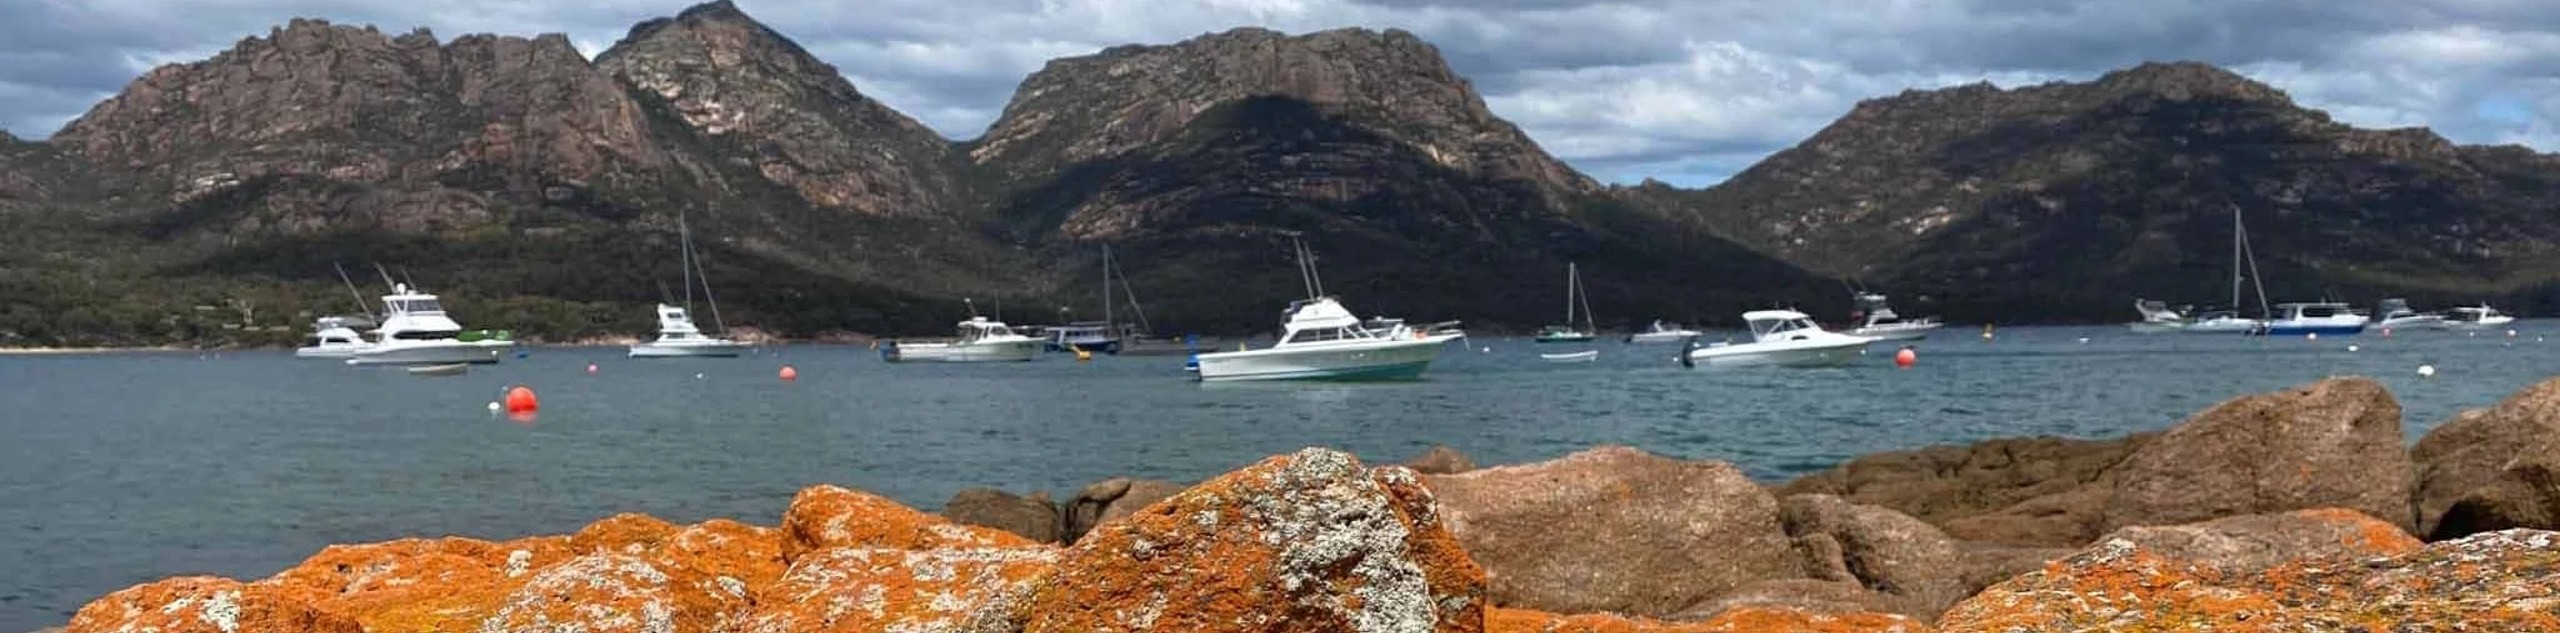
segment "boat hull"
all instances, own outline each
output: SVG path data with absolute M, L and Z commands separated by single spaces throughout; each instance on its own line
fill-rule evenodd
M 882 349 L 884 359 L 893 362 L 1018 362 L 1034 360 L 1042 348 L 1042 342 L 1035 340 L 986 344 L 917 343 L 913 344 L 894 344 Z
M 1124 356 L 1181 356 L 1216 348 L 1216 341 L 1204 339 L 1196 347 L 1181 340 L 1162 340 L 1132 339 L 1121 342 L 1116 354 Z
M 1693 331 L 1671 331 L 1669 332 L 1649 332 L 1634 334 L 1628 337 L 1627 342 L 1637 344 L 1651 344 L 1680 343 L 1701 334 Z
M 296 349 L 295 354 L 296 358 L 319 359 L 344 359 L 353 357 L 357 353 L 370 347 L 368 346 L 320 346 L 318 347 L 304 347 Z
M 1872 341 L 1859 340 L 1848 342 L 1829 342 L 1819 345 L 1772 346 L 1764 344 L 1749 343 L 1696 349 L 1688 352 L 1688 359 L 1693 365 L 1719 367 L 1835 367 L 1849 364 L 1862 356 L 1862 349 Z
M 2366 329 L 2365 324 L 2303 324 L 2269 323 L 2264 331 L 2267 336 L 2296 336 L 2312 334 L 2337 336 L 2358 334 Z
M 2128 324 L 2128 328 L 2134 333 L 2141 334 L 2154 334 L 2181 333 L 2186 331 L 2187 324 L 2180 322 L 2139 322 Z
M 465 363 L 456 363 L 452 364 L 432 365 L 420 365 L 408 367 L 406 371 L 411 374 L 425 376 L 450 376 L 461 375 L 467 372 L 471 364 Z
M 354 353 L 345 362 L 351 365 L 436 365 L 460 363 L 491 364 L 501 362 L 503 348 L 475 343 L 454 341 L 407 345 L 388 346 L 380 345 Z
M 1122 343 L 1117 340 L 1104 339 L 1087 341 L 1071 341 L 1064 343 L 1044 343 L 1044 349 L 1049 352 L 1058 353 L 1065 353 L 1079 350 L 1091 353 L 1099 353 L 1116 355 L 1122 353 Z
M 2514 320 L 2512 317 L 2494 317 L 2475 321 L 2446 321 L 2445 329 L 2469 331 L 2489 330 L 2500 329 L 2512 324 Z
M 1446 338 L 1420 340 L 1388 341 L 1315 348 L 1268 349 L 1202 354 L 1197 355 L 1199 379 L 1205 382 L 1268 380 L 1409 380 L 1418 378 L 1445 346 Z
M 2412 317 L 2397 317 L 2384 320 L 2375 325 L 2379 328 L 2393 330 L 2424 330 L 2447 329 L 2449 324 L 2440 316 L 2429 315 Z
M 750 346 L 743 343 L 722 341 L 701 343 L 660 343 L 656 342 L 633 345 L 628 350 L 628 358 L 684 358 L 707 357 L 732 358 L 742 356 Z
M 1533 340 L 1538 343 L 1570 343 L 1589 342 L 1596 339 L 1596 335 L 1585 333 L 1577 333 L 1573 334 L 1562 334 L 1538 335 Z
M 1589 351 L 1555 354 L 1541 354 L 1540 357 L 1547 362 L 1563 364 L 1572 363 L 1585 363 L 1595 361 L 1598 355 L 1597 349 Z

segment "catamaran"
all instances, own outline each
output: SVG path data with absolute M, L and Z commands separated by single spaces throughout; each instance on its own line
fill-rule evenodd
M 1360 319 L 1334 297 L 1324 294 L 1312 261 L 1312 253 L 1292 237 L 1308 298 L 1292 302 L 1283 313 L 1281 338 L 1269 348 L 1195 354 L 1197 378 L 1205 382 L 1310 379 L 1333 380 L 1385 380 L 1417 378 L 1436 359 L 1448 341 L 1464 336 L 1451 322 L 1415 328 L 1397 319 Z
M 2172 310 L 2163 302 L 2136 298 L 2135 305 L 2144 320 L 2128 325 L 2134 333 L 2253 333 L 2262 331 L 2266 325 L 2264 321 L 2242 317 L 2239 311 L 2244 285 L 2255 286 L 2262 316 L 2275 314 L 2268 305 L 2264 289 L 2254 262 L 2254 254 L 2249 250 L 2246 232 L 2239 209 L 2235 206 L 2231 208 L 2233 227 L 2233 266 L 2231 307 L 2227 309 L 2214 309 L 2192 314 L 2185 310 Z
M 1587 295 L 1582 288 L 1576 263 L 1568 263 L 1568 294 L 1566 318 L 1563 325 L 1547 325 L 1537 333 L 1534 340 L 1539 343 L 1588 342 L 1596 338 L 1596 322 L 1589 310 Z M 1577 304 L 1586 323 L 1576 324 L 1574 320 Z
M 708 283 L 707 270 L 702 267 L 691 246 L 689 228 L 680 212 L 679 224 L 682 279 L 684 287 L 684 304 L 680 306 L 661 303 L 656 305 L 654 313 L 659 323 L 659 337 L 653 341 L 633 345 L 628 348 L 628 358 L 738 357 L 750 346 L 721 336 L 706 334 L 697 327 L 691 317 L 692 293 L 695 281 L 700 280 L 704 296 L 710 307 L 717 327 L 725 332 L 725 323 L 720 317 L 715 298 Z

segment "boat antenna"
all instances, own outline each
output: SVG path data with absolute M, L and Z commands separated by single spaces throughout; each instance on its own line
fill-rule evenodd
M 409 270 L 404 265 L 401 277 L 402 281 L 406 283 L 413 290 L 419 287 L 415 284 L 414 279 L 411 275 Z
M 673 301 L 673 294 L 664 285 L 662 280 L 654 280 L 661 293 L 660 302 Z
M 339 262 L 332 261 L 333 267 L 359 306 L 360 310 L 364 312 L 368 320 L 379 321 L 369 304 L 363 297 Z
M 387 271 L 379 262 L 375 262 L 374 266 L 387 287 L 395 287 L 398 285 L 392 278 Z
M 1111 286 L 1112 259 L 1110 246 L 1106 243 L 1102 245 L 1102 305 L 1105 318 L 1104 323 L 1106 335 L 1116 340 L 1119 334 L 1116 325 L 1116 321 L 1113 309 Z
M 973 299 L 964 297 L 963 300 L 971 316 L 974 317 L 980 316 L 975 308 Z
M 714 319 L 715 327 L 719 333 L 726 334 L 725 322 L 720 313 L 716 300 L 709 285 L 707 269 L 703 267 L 702 260 L 698 255 L 689 258 L 693 269 L 694 277 L 701 282 L 703 295 Z M 689 243 L 686 251 L 690 253 Z M 688 313 L 690 308 L 688 304 Z
M 682 269 L 683 282 L 684 306 L 689 315 L 692 310 L 693 284 L 692 276 L 694 268 L 689 237 L 689 230 L 686 224 L 683 209 L 679 207 L 680 259 L 680 269 Z
M 1314 299 L 1317 295 L 1315 283 L 1310 274 L 1310 267 L 1308 261 L 1308 254 L 1297 232 L 1289 232 L 1289 236 L 1292 241 L 1294 257 L 1302 279 L 1302 285 L 1309 299 Z

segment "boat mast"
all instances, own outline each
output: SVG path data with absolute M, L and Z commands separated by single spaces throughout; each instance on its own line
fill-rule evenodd
M 1112 257 L 1110 247 L 1105 243 L 1102 247 L 1102 306 L 1104 310 L 1106 336 L 1117 340 L 1118 334 L 1113 306 L 1111 287 Z
M 690 247 L 689 230 L 683 210 L 679 208 L 680 262 L 684 299 L 684 307 L 689 316 L 692 310 L 693 284 L 693 267 Z
M 1582 285 L 1579 280 L 1578 269 L 1569 263 L 1569 269 L 1572 273 L 1574 289 L 1581 303 L 1581 309 L 1587 325 L 1586 332 L 1597 334 L 1596 317 L 1589 306 L 1587 286 Z
M 725 323 L 717 306 L 716 299 L 708 283 L 708 274 L 699 257 L 689 257 L 693 268 L 694 276 L 701 281 L 703 294 L 714 318 L 716 333 L 725 335 Z M 685 251 L 691 252 L 688 238 Z
M 2242 308 L 2241 300 L 2244 277 L 2243 271 L 2245 234 L 2241 222 L 2240 212 L 2236 205 L 2231 205 L 2234 226 L 2232 295 L 2231 305 L 2235 314 Z
M 1137 321 L 1141 332 L 1152 332 L 1152 327 L 1143 313 L 1143 309 L 1134 295 L 1134 291 L 1126 278 L 1124 269 L 1115 266 L 1110 270 L 1118 278 L 1123 296 L 1129 300 L 1133 316 Z
M 1575 310 L 1575 290 L 1578 283 L 1578 274 L 1575 267 L 1576 263 L 1568 262 L 1568 280 L 1567 317 L 1564 321 L 1564 325 L 1569 328 L 1574 320 Z
M 2273 319 L 2273 314 L 2267 300 L 2267 296 L 2264 290 L 2262 277 L 2255 263 L 2253 249 L 2248 247 L 2245 238 L 2245 229 L 2239 226 L 2237 212 L 2235 207 L 2235 228 L 2242 237 L 2242 253 L 2248 265 L 2248 276 L 2255 287 L 2258 299 L 2261 306 L 2262 318 Z M 2235 305 L 2238 300 L 2235 294 Z

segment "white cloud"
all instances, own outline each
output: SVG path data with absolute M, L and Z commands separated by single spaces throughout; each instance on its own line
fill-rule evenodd
M 1810 0 L 1785 4 L 1748 0 L 874 0 L 745 0 L 741 7 L 845 72 L 861 90 L 956 138 L 976 137 L 1000 111 L 1013 86 L 1048 60 L 1126 43 L 1164 43 L 1244 25 L 1298 32 L 1346 26 L 1404 28 L 1434 42 L 1500 114 L 1516 121 L 1550 151 L 1603 178 L 1625 182 L 1656 175 L 1685 184 L 1708 184 L 1810 134 L 1861 99 L 1984 80 L 2011 86 L 2057 79 L 2084 80 L 2139 61 L 2193 59 L 2225 65 L 2286 90 L 2302 103 L 2364 126 L 2428 125 L 2459 142 L 2519 142 L 2560 150 L 2560 3 L 2519 0 L 2357 0 L 2311 5 L 2295 0 Z M 0 92 L 0 123 L 22 134 L 42 134 L 137 74 L 134 64 L 200 58 L 298 14 L 401 31 L 422 24 L 441 34 L 563 32 L 591 56 L 618 39 L 633 22 L 677 12 L 683 5 L 653 0 L 586 0 L 574 3 L 455 0 L 438 3 L 380 3 L 349 0 L 37 0 L 33 13 L 0 25 Z

